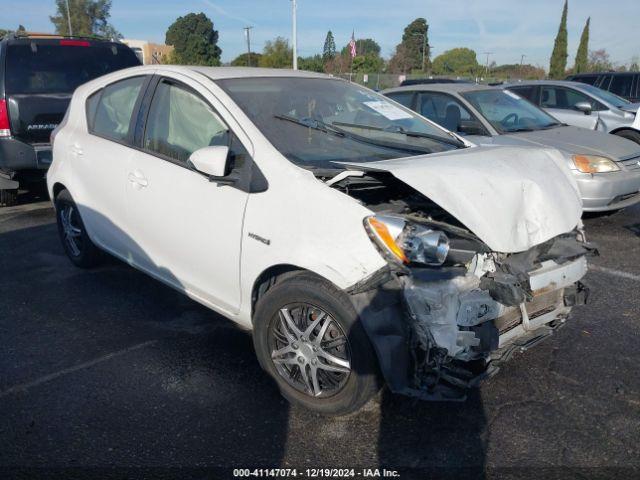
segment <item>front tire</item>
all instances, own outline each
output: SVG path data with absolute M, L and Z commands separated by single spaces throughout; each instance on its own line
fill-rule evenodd
M 102 259 L 102 253 L 89 237 L 77 207 L 70 194 L 67 190 L 62 190 L 55 199 L 55 207 L 58 230 L 61 241 L 66 254 L 73 264 L 81 268 L 91 268 L 97 266 Z
M 640 132 L 639 132 L 632 130 L 624 130 L 617 132 L 614 134 L 621 137 L 636 142 L 634 143 L 640 144 Z
M 378 391 L 380 386 L 377 360 L 369 339 L 360 322 L 355 309 L 346 295 L 329 283 L 309 273 L 299 273 L 278 282 L 259 298 L 255 310 L 253 340 L 257 356 L 262 368 L 274 378 L 283 396 L 292 403 L 296 403 L 316 412 L 329 415 L 344 415 L 358 410 Z

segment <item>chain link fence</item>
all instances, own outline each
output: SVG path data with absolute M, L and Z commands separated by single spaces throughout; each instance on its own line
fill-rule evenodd
M 334 76 L 357 83 L 375 90 L 382 90 L 399 86 L 404 80 L 429 78 L 430 79 L 452 79 L 469 82 L 486 84 L 499 83 L 505 81 L 519 81 L 516 79 L 512 79 L 497 77 L 471 77 L 451 76 L 447 77 L 431 76 L 419 73 L 415 74 L 370 73 L 366 74 L 362 73 L 344 73 L 340 74 L 335 74 Z

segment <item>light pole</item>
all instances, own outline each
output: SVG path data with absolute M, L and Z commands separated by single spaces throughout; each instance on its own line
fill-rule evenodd
M 251 65 L 251 58 L 250 37 L 250 31 L 253 27 L 252 26 L 248 26 L 243 28 L 245 32 L 247 43 L 247 55 L 248 53 L 247 62 L 247 66 L 250 67 Z
M 486 55 L 486 69 L 485 74 L 488 78 L 489 68 L 489 57 L 494 53 L 492 52 L 484 52 L 482 53 Z
M 522 70 L 524 58 L 527 56 L 524 54 L 521 55 L 520 68 L 520 75 L 522 78 Z
M 69 0 L 65 0 L 66 4 L 67 16 L 68 24 L 69 36 L 73 36 L 73 33 L 71 23 L 70 15 Z
M 423 42 L 422 63 L 422 71 L 425 72 L 426 64 L 426 54 L 428 45 L 427 44 L 427 38 L 428 38 L 426 33 L 414 33 L 411 35 L 416 36 L 420 36 L 423 38 Z
M 292 0 L 292 36 L 293 64 L 293 69 L 298 70 L 297 51 L 297 0 Z

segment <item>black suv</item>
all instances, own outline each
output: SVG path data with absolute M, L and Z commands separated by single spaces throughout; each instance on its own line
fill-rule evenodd
M 588 73 L 571 75 L 567 77 L 567 80 L 575 81 L 592 85 L 615 94 L 632 102 L 640 102 L 640 72 L 604 72 L 602 73 Z
M 0 206 L 7 206 L 15 203 L 19 184 L 41 180 L 51 161 L 50 133 L 62 120 L 74 90 L 80 85 L 99 76 L 124 68 L 141 65 L 133 50 L 122 43 L 91 38 L 9 34 L 0 41 Z

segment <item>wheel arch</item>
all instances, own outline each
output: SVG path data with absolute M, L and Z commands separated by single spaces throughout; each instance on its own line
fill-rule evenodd
M 326 278 L 308 269 L 292 264 L 277 264 L 269 267 L 264 270 L 256 277 L 251 290 L 251 321 L 253 324 L 256 304 L 259 298 L 265 294 L 269 289 L 279 282 L 294 275 L 305 273 L 316 277 L 320 280 L 328 283 L 339 289 L 335 284 Z
M 55 200 L 60 193 L 64 190 L 68 190 L 65 185 L 60 182 L 56 182 L 53 186 L 52 191 L 52 200 L 55 201 Z
M 621 132 L 626 131 L 633 132 L 640 135 L 640 131 L 633 128 L 627 126 L 623 126 L 610 131 L 609 133 L 612 134 L 617 134 Z

